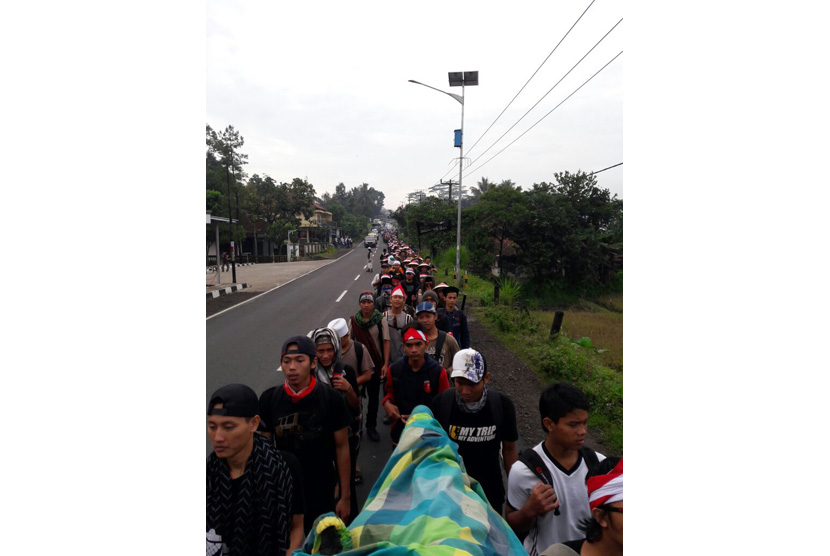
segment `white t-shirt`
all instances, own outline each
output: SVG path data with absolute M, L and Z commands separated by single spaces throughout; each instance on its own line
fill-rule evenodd
M 537 517 L 523 543 L 526 550 L 530 556 L 535 556 L 550 545 L 583 538 L 584 534 L 578 529 L 578 523 L 583 519 L 591 517 L 585 480 L 588 470 L 586 463 L 581 456 L 574 469 L 569 473 L 549 458 L 541 443 L 532 449 L 539 454 L 546 465 L 552 477 L 554 491 L 559 501 L 560 516 L 556 516 L 553 511 Z M 521 462 L 517 461 L 512 467 L 508 478 L 507 501 L 513 509 L 521 509 L 530 497 L 531 489 L 541 480 Z M 605 459 L 604 455 L 597 453 L 597 457 L 600 462 Z

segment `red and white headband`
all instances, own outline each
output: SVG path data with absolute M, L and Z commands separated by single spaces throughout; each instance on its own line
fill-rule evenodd
M 623 464 L 621 459 L 611 472 L 607 474 L 590 477 L 587 481 L 590 508 L 593 509 L 603 505 L 621 501 L 623 500 Z
M 409 328 L 405 334 L 403 339 L 405 343 L 412 340 L 418 340 L 422 341 L 426 343 L 428 342 L 427 338 L 423 332 L 414 328 Z

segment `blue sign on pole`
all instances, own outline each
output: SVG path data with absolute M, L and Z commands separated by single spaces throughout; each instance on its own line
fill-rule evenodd
M 459 149 L 462 145 L 462 131 L 461 129 L 458 129 L 454 130 L 454 147 L 459 147 Z

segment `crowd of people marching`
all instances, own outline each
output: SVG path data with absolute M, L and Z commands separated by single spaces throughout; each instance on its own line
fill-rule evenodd
M 364 435 L 372 442 L 382 442 L 377 423 L 380 407 L 395 447 L 410 415 L 417 406 L 427 406 L 457 448 L 467 474 L 481 485 L 489 505 L 501 515 L 521 540 L 528 555 L 622 555 L 622 459 L 607 457 L 584 446 L 590 405 L 582 391 L 567 383 L 554 383 L 541 392 L 538 403 L 545 440 L 518 454 L 515 406 L 509 397 L 488 387 L 492 371 L 482 354 L 474 348 L 464 312 L 458 307 L 459 288 L 435 280 L 435 268 L 428 257 L 422 258 L 391 231 L 385 232 L 379 270 L 371 280 L 371 287 L 358 295 L 356 312 L 311 331 L 284 339 L 279 357 L 284 383 L 258 394 L 244 384 L 228 384 L 211 394 L 207 410 L 209 436 L 214 450 L 207 459 L 207 554 L 290 554 L 301 545 L 318 517 L 332 511 L 347 525 L 360 512 L 355 485 L 361 483 L 360 448 Z M 365 270 L 373 271 L 371 249 Z

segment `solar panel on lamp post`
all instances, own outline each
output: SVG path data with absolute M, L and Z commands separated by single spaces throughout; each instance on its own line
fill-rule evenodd
M 478 86 L 478 71 L 470 71 L 466 72 L 448 72 L 449 82 L 450 87 L 462 86 L 462 93 L 460 96 L 456 94 L 447 92 L 414 80 L 408 80 L 410 82 L 424 86 L 448 95 L 458 101 L 462 106 L 460 137 L 456 146 L 460 148 L 459 161 L 458 207 L 457 212 L 456 271 L 457 282 L 460 288 L 462 277 L 460 266 L 461 219 L 461 205 L 463 186 L 463 139 L 464 117 L 464 90 L 465 86 Z

